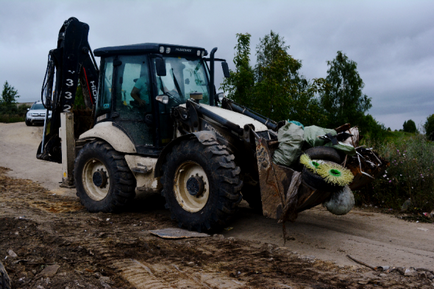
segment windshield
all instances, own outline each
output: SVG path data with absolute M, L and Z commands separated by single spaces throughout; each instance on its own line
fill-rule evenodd
M 39 103 L 37 104 L 33 104 L 31 108 L 33 110 L 45 110 L 45 106 L 44 108 L 43 104 Z
M 207 70 L 202 60 L 200 59 L 189 60 L 184 58 L 176 57 L 165 57 L 166 71 L 166 76 L 157 76 L 158 94 L 165 94 L 174 95 L 179 94 L 179 103 L 185 103 L 187 99 L 189 99 L 191 93 L 202 93 L 203 96 L 202 103 L 209 103 L 209 90 Z

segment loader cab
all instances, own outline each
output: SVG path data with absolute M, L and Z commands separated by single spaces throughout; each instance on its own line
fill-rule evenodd
M 163 147 L 173 139 L 174 135 L 173 125 L 170 114 L 173 107 L 184 104 L 192 95 L 202 95 L 201 103 L 210 103 L 210 74 L 203 57 L 208 53 L 202 48 L 147 43 L 134 45 L 102 48 L 95 50 L 95 55 L 101 57 L 99 91 L 96 106 L 96 123 L 103 121 L 110 121 L 124 132 L 135 144 L 137 152 L 142 155 L 157 156 Z

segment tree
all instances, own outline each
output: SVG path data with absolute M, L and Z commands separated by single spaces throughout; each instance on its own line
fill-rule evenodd
M 14 87 L 9 85 L 7 81 L 4 84 L 2 93 L 0 101 L 0 105 L 4 105 L 9 106 L 16 103 L 16 98 L 19 98 L 18 92 Z
M 257 61 L 255 68 L 255 109 L 264 115 L 268 116 L 273 119 L 278 120 L 292 118 L 291 109 L 294 103 L 301 79 L 298 72 L 302 65 L 301 61 L 293 58 L 287 51 L 290 47 L 285 45 L 285 40 L 271 30 L 270 34 L 261 39 L 256 49 Z
M 228 97 L 238 103 L 246 106 L 251 107 L 252 102 L 252 98 L 254 87 L 254 73 L 253 69 L 250 65 L 250 39 L 251 35 L 247 33 L 243 34 L 237 34 L 237 44 L 234 48 L 236 52 L 234 59 L 234 63 L 236 68 L 235 71 L 230 71 L 230 77 L 225 79 L 222 85 L 223 89 L 228 92 Z
M 272 31 L 262 39 L 256 49 L 257 62 L 253 69 L 250 63 L 250 34 L 237 34 L 237 44 L 235 47 L 236 52 L 234 57 L 235 71 L 231 71 L 231 77 L 224 80 L 221 87 L 228 93 L 228 97 L 238 103 L 246 106 L 265 116 L 278 121 L 288 119 L 297 120 L 305 124 L 310 124 L 315 123 L 319 111 L 321 110 L 319 100 L 315 98 L 315 94 L 318 90 L 318 80 L 308 81 L 302 76 L 298 72 L 301 67 L 301 61 L 295 59 L 287 52 L 290 47 L 285 45 L 284 39 Z
M 326 80 L 322 88 L 321 99 L 321 103 L 327 118 L 326 126 L 331 127 L 336 127 L 345 123 L 349 123 L 354 126 L 359 124 L 363 121 L 364 115 L 371 107 L 371 100 L 368 96 L 363 94 L 362 91 L 364 84 L 357 70 L 357 63 L 348 59 L 348 57 L 339 50 L 335 59 L 331 61 L 327 61 L 329 68 L 327 74 Z
M 363 134 L 363 137 L 371 140 L 372 142 L 377 143 L 382 142 L 386 137 L 386 133 L 385 133 L 387 130 L 385 126 L 374 119 L 372 115 L 368 114 L 367 114 L 362 117 L 362 120 L 358 126 L 360 130 Z
M 428 117 L 426 122 L 424 125 L 425 132 L 428 139 L 432 141 L 434 141 L 434 114 L 433 114 Z
M 416 125 L 414 121 L 410 119 L 410 120 L 404 122 L 403 126 L 403 130 L 404 132 L 415 133 L 417 132 Z

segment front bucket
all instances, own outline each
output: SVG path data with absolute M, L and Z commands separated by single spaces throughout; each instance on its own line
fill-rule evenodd
M 300 173 L 290 168 L 276 164 L 272 162 L 272 154 L 270 150 L 269 145 L 265 139 L 261 138 L 256 138 L 256 152 L 259 175 L 259 180 L 260 184 L 263 215 L 267 217 L 284 221 L 293 221 L 297 218 L 297 213 L 321 204 L 330 197 L 330 193 L 317 190 L 304 183 L 301 179 Z M 274 145 L 270 142 L 270 146 Z

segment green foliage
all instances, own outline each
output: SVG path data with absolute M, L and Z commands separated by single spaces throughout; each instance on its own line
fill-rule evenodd
M 272 31 L 262 39 L 261 39 L 256 51 L 257 59 L 257 63 L 255 67 L 255 76 L 256 80 L 255 91 L 255 109 L 264 115 L 276 120 L 286 119 L 291 116 L 290 109 L 293 104 L 293 96 L 297 91 L 297 85 L 300 78 L 297 71 L 301 68 L 301 61 L 295 59 L 287 53 L 289 46 L 285 46 L 285 41 Z
M 22 105 L 12 104 L 8 105 L 2 104 L 4 105 L 0 105 L 0 122 L 5 123 L 21 122 L 25 120 L 25 116 L 27 112 L 27 109 L 31 107 L 28 105 Z
M 246 106 L 251 107 L 253 99 L 252 98 L 254 87 L 254 71 L 250 64 L 250 39 L 251 35 L 247 33 L 245 34 L 237 34 L 238 43 L 235 47 L 236 53 L 234 58 L 234 62 L 236 70 L 230 72 L 230 77 L 225 79 L 222 85 L 223 89 L 228 92 L 228 97 L 238 103 Z
M 374 181 L 372 187 L 359 193 L 364 201 L 369 202 L 381 207 L 393 208 L 399 210 L 404 202 L 410 198 L 412 205 L 410 209 L 417 212 L 424 211 L 431 211 L 434 207 L 434 144 L 428 141 L 424 135 L 418 134 L 399 132 L 395 132 L 395 137 L 377 147 L 378 153 L 390 162 L 390 166 L 385 173 Z
M 429 140 L 434 141 L 434 114 L 433 114 L 428 117 L 426 123 L 425 122 L 424 127 L 426 135 L 426 136 Z
M 0 114 L 0 123 L 8 123 L 23 122 L 25 119 L 25 117 L 15 114 Z
M 236 52 L 234 57 L 235 71 L 231 71 L 231 77 L 224 80 L 222 87 L 235 102 L 248 107 L 267 117 L 277 121 L 284 120 L 295 120 L 307 125 L 316 125 L 329 128 L 335 128 L 345 123 L 349 123 L 360 128 L 361 133 L 375 142 L 380 141 L 384 137 L 386 129 L 371 116 L 365 114 L 371 107 L 371 99 L 362 93 L 364 84 L 357 70 L 357 64 L 339 50 L 335 59 L 328 62 L 329 68 L 327 78 L 317 78 L 310 81 L 304 78 L 299 72 L 302 66 L 301 61 L 295 59 L 288 53 L 289 47 L 279 35 L 272 31 L 261 40 L 256 49 L 257 60 L 254 69 L 250 64 L 250 34 L 237 34 Z
M 84 96 L 81 84 L 79 83 L 77 87 L 77 88 L 75 96 L 74 105 L 74 109 L 85 109 L 86 107 L 84 99 Z
M 316 96 L 318 89 L 318 83 L 324 79 L 314 79 L 311 83 L 304 79 L 300 81 L 299 86 L 304 84 L 305 86 L 301 89 L 297 93 L 293 95 L 292 104 L 290 108 L 290 120 L 296 120 L 302 123 L 307 126 L 312 125 L 318 125 L 327 121 L 327 117 L 322 106 L 321 105 L 320 101 Z
M 0 122 L 7 123 L 25 121 L 25 115 L 29 106 L 25 105 L 17 105 L 16 99 L 19 98 L 18 91 L 6 81 L 4 84 L 0 101 Z
M 7 81 L 5 81 L 3 88 L 1 97 L 0 101 L 0 105 L 10 105 L 16 103 L 16 98 L 19 98 L 18 92 L 14 87 L 9 85 Z
M 360 119 L 359 125 L 358 126 L 362 134 L 362 137 L 370 142 L 375 145 L 384 141 L 388 134 L 386 129 L 384 125 L 375 120 L 372 115 L 368 114 L 367 115 L 363 115 Z
M 365 114 L 371 107 L 371 100 L 368 96 L 363 94 L 362 91 L 364 84 L 357 70 L 357 63 L 348 59 L 348 57 L 339 50 L 335 59 L 327 62 L 329 67 L 328 74 L 321 90 L 321 104 L 327 116 L 327 120 L 324 126 L 333 128 L 348 122 L 353 126 L 357 125 L 360 126 L 365 119 Z
M 404 132 L 415 133 L 417 132 L 416 125 L 414 121 L 410 119 L 410 120 L 404 122 L 403 126 L 403 130 Z
M 287 119 L 296 120 L 308 125 L 317 123 L 318 119 L 322 114 L 319 100 L 315 98 L 315 94 L 318 90 L 321 79 L 310 82 L 298 73 L 302 65 L 300 60 L 295 59 L 287 52 L 290 46 L 286 46 L 284 40 L 277 34 L 272 31 L 262 39 L 256 49 L 257 63 L 253 69 L 250 65 L 250 34 L 237 34 L 238 43 L 235 47 L 236 53 L 234 59 L 235 71 L 231 71 L 231 77 L 225 80 L 222 85 L 223 89 L 228 92 L 228 97 L 238 103 L 246 106 L 265 116 L 278 121 Z

